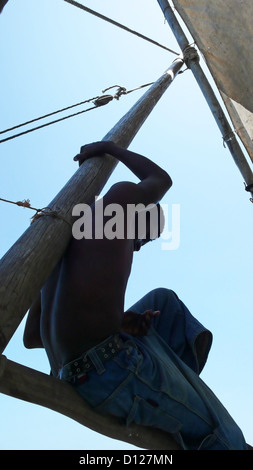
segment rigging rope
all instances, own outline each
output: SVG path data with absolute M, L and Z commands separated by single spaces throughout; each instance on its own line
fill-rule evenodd
M 49 207 L 38 209 L 31 206 L 30 201 L 29 199 L 24 200 L 22 201 L 18 201 L 16 202 L 2 198 L 0 198 L 0 201 L 16 205 L 20 207 L 31 209 L 31 210 L 36 211 L 36 214 L 32 216 L 31 223 L 32 223 L 39 218 L 43 216 L 49 216 L 57 218 L 66 222 L 72 229 L 72 225 L 70 221 L 69 221 L 64 217 L 60 214 L 59 210 L 53 210 Z
M 107 95 L 97 96 L 86 100 L 58 110 L 33 119 L 4 130 L 0 131 L 0 135 L 38 121 L 51 116 L 73 108 L 92 101 L 94 105 L 93 107 L 74 113 L 38 126 L 0 140 L 0 144 L 13 139 L 32 132 L 45 127 L 79 115 L 105 105 L 114 99 L 119 100 L 120 96 L 128 94 L 132 92 L 151 85 L 155 82 L 151 82 L 140 86 L 130 90 L 128 90 L 124 87 L 118 85 L 114 85 L 101 91 L 103 93 L 115 87 L 118 87 L 118 89 L 114 95 Z
M 170 52 L 176 55 L 179 55 L 179 53 L 161 44 L 156 41 L 133 30 L 120 23 L 116 22 L 116 21 L 97 12 L 73 0 L 64 0 L 64 1 L 85 11 L 118 27 L 125 30 L 130 33 L 135 35 L 149 42 Z
M 0 135 L 11 131 L 24 126 L 32 123 L 46 118 L 56 114 L 70 109 L 84 104 L 97 99 L 98 97 L 98 96 L 75 104 L 61 109 L 44 115 L 34 119 L 27 121 L 23 123 L 9 128 L 2 131 L 0 131 Z
M 83 110 L 73 114 L 63 117 L 53 121 L 51 121 L 48 123 L 46 123 L 28 130 L 22 132 L 11 136 L 4 139 L 0 140 L 0 144 L 13 139 L 32 132 L 48 126 L 67 119 L 81 114 L 96 108 L 98 106 L 94 106 L 94 107 Z

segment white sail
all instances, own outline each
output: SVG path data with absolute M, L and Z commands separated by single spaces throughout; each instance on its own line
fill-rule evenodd
M 253 161 L 253 67 L 253 0 L 173 0 L 174 5 L 189 30 L 204 58 L 224 101 L 236 132 L 241 139 L 252 161 Z

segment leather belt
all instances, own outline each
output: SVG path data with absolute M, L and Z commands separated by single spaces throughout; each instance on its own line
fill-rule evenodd
M 76 359 L 64 365 L 60 371 L 59 375 L 60 379 L 72 383 L 78 383 L 83 382 L 86 378 L 88 372 L 95 368 L 95 367 L 92 361 L 89 357 L 89 351 L 86 351 L 83 355 Z M 91 350 L 95 351 L 97 356 L 100 360 L 103 363 L 114 357 L 118 352 L 124 348 L 124 343 L 118 335 L 114 335 L 98 345 Z

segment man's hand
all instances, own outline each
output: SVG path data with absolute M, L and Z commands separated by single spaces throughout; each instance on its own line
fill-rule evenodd
M 132 311 L 128 311 L 124 314 L 122 323 L 121 327 L 124 332 L 133 336 L 146 336 L 151 325 L 152 318 L 160 314 L 160 311 L 147 310 L 142 314 L 137 313 Z
M 79 154 L 74 157 L 74 161 L 78 161 L 79 162 L 79 166 L 85 161 L 90 158 L 97 156 L 101 156 L 107 153 L 111 153 L 112 148 L 117 146 L 111 141 L 99 141 L 93 143 L 82 146 Z

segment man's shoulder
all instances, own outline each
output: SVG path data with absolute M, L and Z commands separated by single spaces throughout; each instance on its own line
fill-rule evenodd
M 123 205 L 132 203 L 137 204 L 140 200 L 140 189 L 139 185 L 133 182 L 127 181 L 120 181 L 122 182 L 115 183 L 109 190 L 103 198 L 107 205 L 108 204 L 113 203 L 117 203 Z

